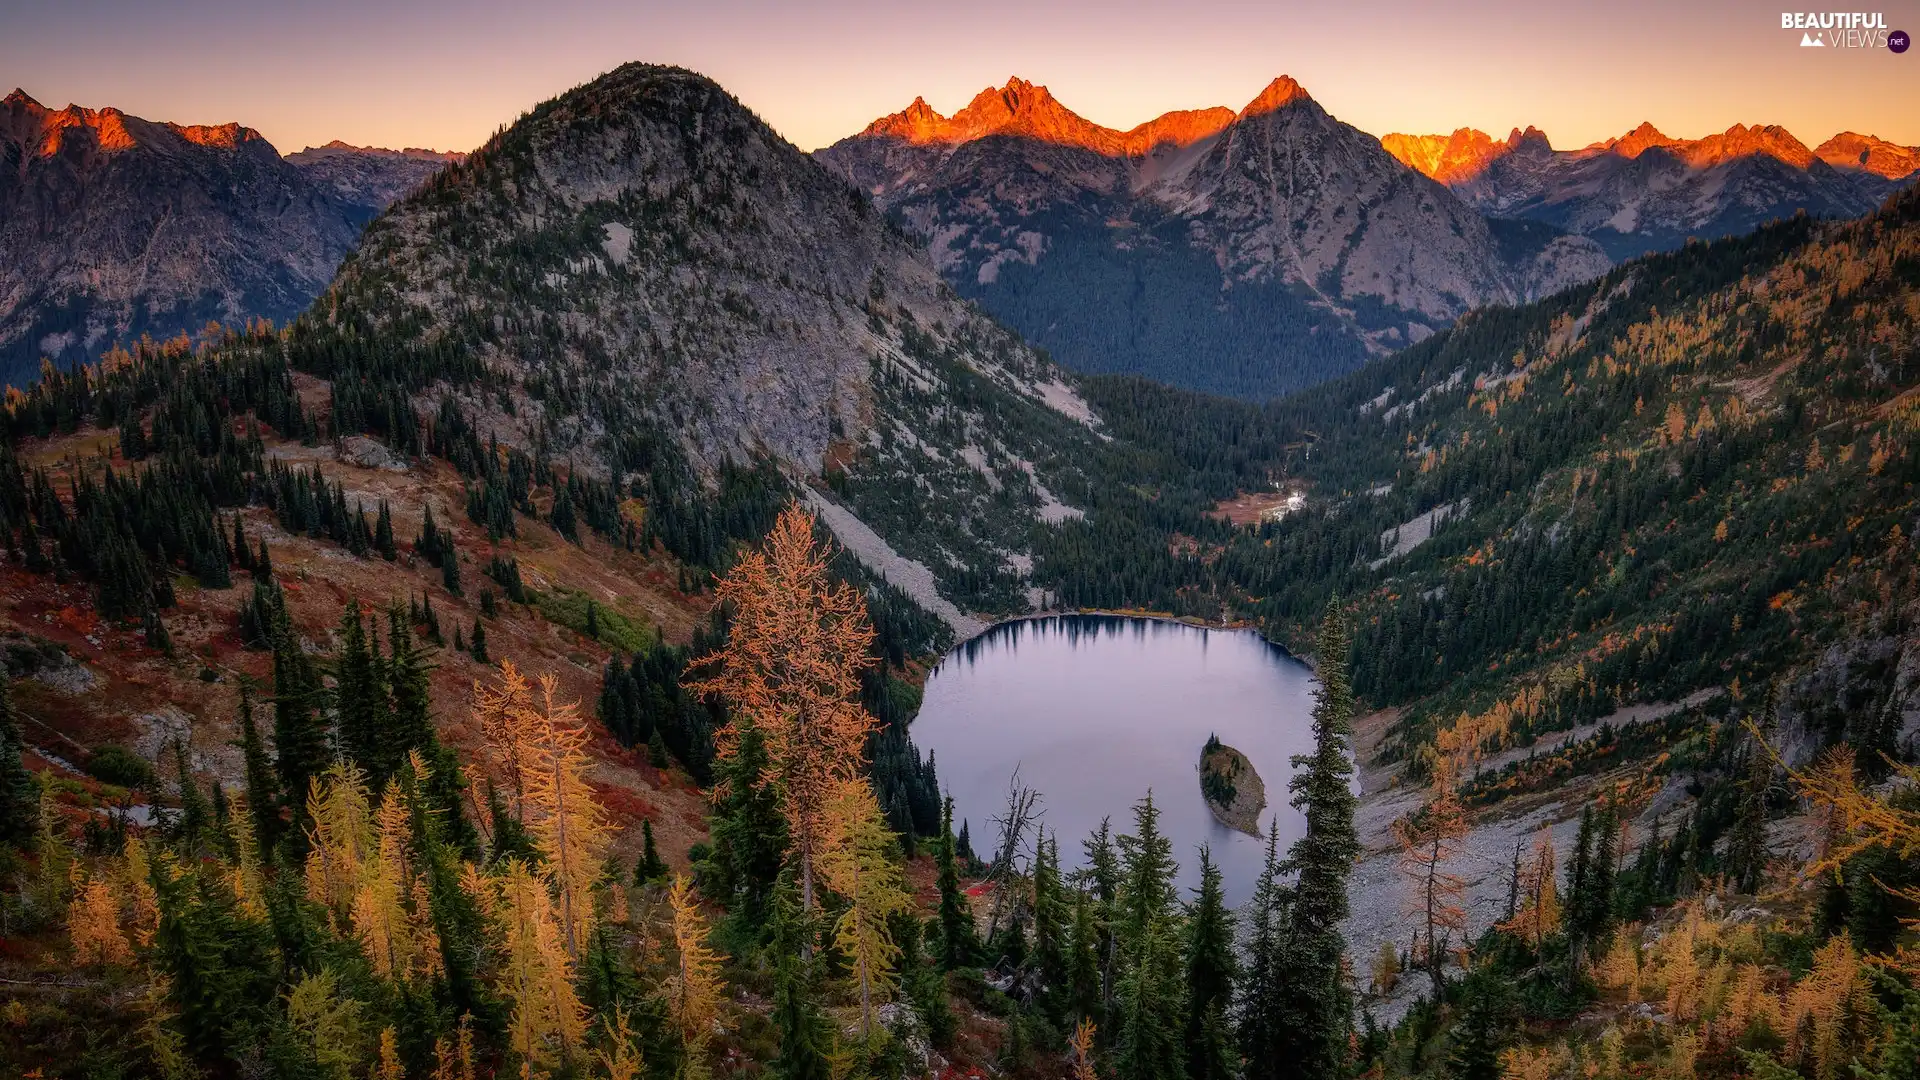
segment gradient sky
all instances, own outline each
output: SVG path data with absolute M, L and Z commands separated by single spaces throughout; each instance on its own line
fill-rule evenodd
M 338 138 L 357 144 L 469 149 L 532 105 L 629 59 L 681 64 L 711 75 L 802 148 L 821 147 L 920 96 L 949 114 L 981 88 L 1016 74 L 1043 84 L 1087 119 L 1124 129 L 1169 109 L 1244 104 L 1275 74 L 1293 74 L 1332 114 L 1369 132 L 1442 132 L 1469 125 L 1503 136 L 1512 126 L 1538 125 L 1562 148 L 1594 142 L 1649 120 L 1670 135 L 1695 137 L 1739 123 L 1782 123 L 1811 146 L 1844 128 L 1920 145 L 1920 51 L 1799 49 L 1797 33 L 1779 29 L 1780 0 L 1614 0 L 1605 4 L 1358 2 L 1311 4 L 1206 0 L 957 3 L 730 0 L 678 5 L 647 0 L 332 0 L 0 0 L 0 83 L 21 86 L 46 105 L 112 105 L 151 119 L 191 123 L 238 121 L 261 130 L 282 152 Z M 1892 28 L 1920 32 L 1920 0 L 1873 0 Z

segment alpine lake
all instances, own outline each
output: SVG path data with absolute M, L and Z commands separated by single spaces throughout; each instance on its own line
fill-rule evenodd
M 935 754 L 939 781 L 955 801 L 955 829 L 965 820 L 975 854 L 990 860 L 1016 769 L 1019 783 L 1040 793 L 1038 824 L 1058 839 L 1063 871 L 1084 865 L 1082 842 L 1108 818 L 1115 837 L 1134 831 L 1134 806 L 1150 791 L 1177 862 L 1183 896 L 1198 883 L 1199 847 L 1206 844 L 1221 872 L 1228 902 L 1237 905 L 1251 897 L 1264 862 L 1268 830 L 1276 829 L 1281 856 L 1304 829 L 1303 817 L 1287 803 L 1293 755 L 1310 753 L 1314 676 L 1306 665 L 1252 631 L 1208 629 L 1165 620 L 1101 615 L 1062 615 L 1003 623 L 959 645 L 931 672 L 912 734 L 921 751 Z M 1265 783 L 1267 803 L 1258 838 L 1217 821 L 1200 789 L 1199 762 L 1210 734 L 1242 752 Z

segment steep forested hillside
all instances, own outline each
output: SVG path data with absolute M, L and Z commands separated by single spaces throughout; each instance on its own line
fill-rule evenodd
M 1152 607 L 1255 619 L 1286 640 L 1333 595 L 1356 607 L 1355 688 L 1375 704 L 1412 704 L 1399 754 L 1463 715 L 1494 718 L 1482 736 L 1490 751 L 1640 701 L 1677 700 L 1703 688 L 1750 688 L 1811 661 L 1826 644 L 1905 640 L 1917 467 L 1913 406 L 1916 318 L 1920 318 L 1920 199 L 1908 194 L 1861 223 L 1823 226 L 1797 219 L 1749 236 L 1634 262 L 1595 283 L 1524 308 L 1481 310 L 1435 338 L 1340 381 L 1264 408 L 1167 395 L 1135 382 L 1095 380 L 1089 393 L 1116 436 L 1139 447 L 1167 486 L 1158 493 L 1116 488 L 1086 495 L 1090 518 L 1057 531 L 1040 553 L 1037 575 L 1069 604 Z M 1250 530 L 1170 511 L 1169 498 L 1217 499 L 1283 482 L 1306 486 L 1308 509 Z M 1903 723 L 1876 719 L 1875 745 L 1890 748 Z

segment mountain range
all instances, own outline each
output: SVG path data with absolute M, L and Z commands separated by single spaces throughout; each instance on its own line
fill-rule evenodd
M 1517 302 L 1603 271 L 1608 261 L 1594 244 L 1540 230 L 1506 238 L 1442 186 L 1397 162 L 1371 137 L 1333 118 L 1292 79 L 1282 77 L 1242 108 L 1171 113 L 1123 133 L 1085 121 L 1041 87 L 1020 79 L 983 91 L 950 119 L 919 102 L 816 154 L 927 243 L 936 263 L 956 287 L 1076 370 L 1134 372 L 1201 388 L 1255 396 L 1309 383 L 1355 366 L 1368 354 L 1416 341 L 1475 305 Z
M 984 90 L 949 118 L 920 100 L 814 155 L 925 245 L 948 284 L 1074 371 L 1141 374 L 1186 387 L 1257 398 L 1307 386 L 1422 338 L 1476 306 L 1520 303 L 1596 276 L 1617 260 L 1700 237 L 1734 234 L 1800 210 L 1827 217 L 1859 216 L 1915 175 L 1916 149 L 1846 132 L 1810 150 L 1779 127 L 1739 127 L 1702 140 L 1670 139 L 1649 125 L 1583 150 L 1557 151 L 1532 127 L 1499 141 L 1468 128 L 1448 136 L 1368 135 L 1334 118 L 1290 78 L 1279 77 L 1244 107 L 1173 111 L 1123 132 L 1084 120 L 1042 87 L 1018 78 Z M 338 141 L 282 157 L 252 128 L 152 123 L 111 108 L 50 110 L 17 90 L 0 107 L 0 378 L 19 384 L 46 358 L 63 365 L 95 358 L 113 343 L 197 331 L 210 321 L 289 320 L 327 284 L 368 220 L 461 154 L 354 147 Z
M 1853 217 L 1872 209 L 1912 171 L 1913 149 L 1854 135 L 1835 136 L 1816 156 L 1780 128 L 1737 128 L 1705 140 L 1673 140 L 1644 125 L 1623 139 L 1564 154 L 1531 127 L 1500 144 L 1472 130 L 1446 137 L 1370 136 L 1328 114 L 1293 80 L 1282 76 L 1243 108 L 1172 112 L 1124 132 L 1087 122 L 1040 87 L 1019 78 L 983 91 L 950 118 L 920 100 L 816 154 L 924 241 L 953 285 L 1077 371 L 1137 373 L 1192 388 L 1257 397 L 1307 385 L 1356 366 L 1367 356 L 1415 342 L 1473 307 L 1522 302 L 1596 276 L 1617 260 L 1703 238 L 1740 233 L 1799 210 L 1825 217 Z
M 450 155 L 357 149 L 337 143 L 284 158 L 257 131 L 240 125 L 192 126 L 149 121 L 112 108 L 49 109 L 18 89 L 0 101 L 0 378 L 17 385 L 37 371 L 43 357 L 62 365 L 94 360 L 113 343 L 197 331 L 210 321 L 238 324 L 252 318 L 291 319 L 323 288 L 357 240 L 360 228 L 398 195 L 441 166 Z
M 1671 138 L 1645 122 L 1625 135 L 1575 150 L 1554 150 L 1545 134 L 1529 126 L 1500 141 L 1474 129 L 1460 129 L 1447 136 L 1388 134 L 1380 142 L 1398 160 L 1438 181 L 1488 216 L 1544 222 L 1597 241 L 1615 260 L 1674 247 L 1691 238 L 1710 239 L 1747 232 L 1763 222 L 1802 211 L 1821 217 L 1850 218 L 1870 211 L 1920 169 L 1916 149 L 1845 131 L 1811 150 L 1782 127 L 1735 125 L 1722 133 L 1697 139 Z

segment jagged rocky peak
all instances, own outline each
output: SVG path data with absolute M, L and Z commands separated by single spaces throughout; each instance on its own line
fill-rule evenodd
M 1762 155 L 1782 161 L 1801 169 L 1809 168 L 1815 160 L 1813 152 L 1783 127 L 1776 125 L 1753 125 L 1735 124 L 1723 133 L 1676 145 L 1683 159 L 1696 168 L 1705 168 L 1738 158 Z
M 1313 103 L 1313 99 L 1301 85 L 1290 76 L 1283 74 L 1275 78 L 1253 99 L 1240 111 L 1239 115 L 1242 119 L 1276 111 L 1297 103 Z
M 212 125 L 190 125 L 149 121 L 113 107 L 89 108 L 71 104 L 60 110 L 49 109 L 19 88 L 0 101 L 0 136 L 20 145 L 24 153 L 50 158 L 68 152 L 118 153 L 141 147 L 165 149 L 186 145 L 217 150 L 273 153 L 271 145 L 258 131 L 235 122 Z
M 1224 107 L 1170 111 L 1123 132 L 1086 120 L 1058 100 L 1047 87 L 1014 75 L 1002 85 L 983 89 L 951 117 L 944 116 L 918 96 L 906 109 L 875 120 L 852 140 L 895 139 L 914 146 L 960 144 L 996 135 L 1014 135 L 1052 144 L 1090 150 L 1110 157 L 1145 156 L 1165 147 L 1185 147 L 1218 133 L 1234 121 L 1236 113 Z
M 943 116 L 918 96 L 907 109 L 875 121 L 861 133 L 863 137 L 897 138 L 914 145 L 963 143 L 994 135 L 1012 134 L 1114 154 L 1124 152 L 1122 134 L 1083 119 L 1059 102 L 1046 87 L 1015 76 L 999 87 L 986 87 L 951 117 Z
M 1533 125 L 1529 125 L 1523 130 L 1517 127 L 1512 129 L 1505 143 L 1511 152 L 1542 152 L 1551 153 L 1553 148 L 1546 133 Z
M 1497 162 L 1513 153 L 1542 158 L 1554 154 L 1548 135 L 1530 124 L 1524 130 L 1515 126 L 1504 140 L 1497 140 L 1477 129 L 1462 127 L 1447 135 L 1427 135 L 1389 134 L 1381 138 L 1382 146 L 1404 164 L 1450 187 L 1471 183 L 1484 175 Z
M 1419 135 L 1391 134 L 1381 137 L 1382 147 L 1404 164 L 1444 184 L 1451 185 L 1479 175 L 1490 162 L 1512 151 L 1520 134 L 1517 129 L 1507 142 L 1497 142 L 1485 133 L 1473 128 L 1459 128 L 1449 135 Z
M 1603 147 L 1621 156 L 1632 158 L 1637 157 L 1650 148 L 1671 146 L 1679 142 L 1661 133 L 1649 120 L 1642 123 L 1621 137 L 1608 140 Z
M 1814 154 L 1837 169 L 1853 172 L 1864 172 L 1889 180 L 1905 180 L 1920 172 L 1920 148 L 1893 143 L 1876 136 L 1847 131 L 1836 134 L 1815 148 Z
M 1125 137 L 1131 154 L 1148 154 L 1165 147 L 1185 147 L 1216 135 L 1235 121 L 1236 113 L 1223 105 L 1203 109 L 1171 111 L 1129 130 Z

